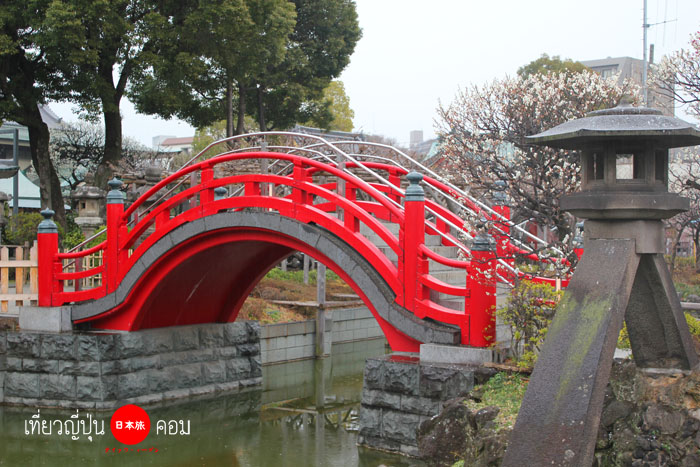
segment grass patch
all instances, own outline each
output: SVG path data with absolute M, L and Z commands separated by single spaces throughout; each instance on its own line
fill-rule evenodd
M 467 404 L 470 410 L 478 410 L 490 406 L 496 406 L 501 409 L 495 421 L 499 429 L 512 429 L 515 423 L 521 403 L 528 385 L 529 379 L 525 376 L 515 373 L 511 373 L 499 372 L 482 385 L 476 386 L 472 391 L 472 397 L 478 400 L 470 400 Z
M 270 270 L 265 277 L 266 279 L 275 280 L 295 282 L 300 284 L 303 283 L 303 270 L 294 270 L 282 271 L 281 268 L 275 267 Z M 339 276 L 329 269 L 326 269 L 326 279 L 327 283 L 332 282 L 342 282 Z M 315 285 L 317 280 L 317 269 L 309 270 L 309 285 Z

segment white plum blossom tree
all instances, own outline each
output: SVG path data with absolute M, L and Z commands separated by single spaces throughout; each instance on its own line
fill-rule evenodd
M 461 182 L 478 195 L 484 195 L 493 190 L 495 181 L 504 181 L 513 204 L 513 217 L 516 222 L 531 219 L 557 233 L 559 246 L 569 248 L 575 223 L 573 217 L 559 209 L 559 197 L 576 190 L 579 184 L 579 159 L 575 152 L 552 149 L 533 145 L 526 140 L 526 136 L 533 135 L 569 120 L 582 117 L 589 111 L 616 106 L 624 94 L 638 100 L 639 88 L 628 82 L 618 85 L 616 77 L 606 79 L 594 72 L 585 70 L 577 73 L 570 72 L 535 74 L 524 77 L 507 77 L 482 86 L 473 86 L 459 91 L 453 102 L 446 106 L 439 105 L 436 129 L 443 142 L 443 148 L 453 176 L 461 177 Z
M 652 83 L 666 93 L 672 96 L 678 102 L 687 106 L 687 112 L 700 120 L 700 30 L 692 36 L 688 47 L 663 58 L 659 64 L 653 71 L 651 78 Z

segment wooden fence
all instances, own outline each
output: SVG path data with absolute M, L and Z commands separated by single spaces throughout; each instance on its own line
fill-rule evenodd
M 15 306 L 36 305 L 38 298 L 38 252 L 37 243 L 35 240 L 32 246 L 0 246 L 0 313 L 7 313 L 10 302 L 14 302 Z M 14 284 L 11 284 L 11 276 L 14 280 Z

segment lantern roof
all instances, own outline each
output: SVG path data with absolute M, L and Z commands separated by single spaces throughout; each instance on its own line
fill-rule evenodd
M 538 134 L 527 137 L 528 141 L 540 145 L 563 149 L 585 149 L 591 146 L 596 146 L 606 142 L 630 140 L 651 140 L 657 148 L 669 148 L 700 145 L 700 130 L 691 124 L 680 119 L 663 115 L 660 110 L 644 107 L 634 107 L 627 103 L 621 103 L 618 107 L 590 112 L 584 117 L 566 122 Z

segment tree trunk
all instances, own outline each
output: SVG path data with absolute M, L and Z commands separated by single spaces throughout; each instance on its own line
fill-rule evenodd
M 675 262 L 677 254 L 677 247 L 683 232 L 687 224 L 684 223 L 680 225 L 677 233 L 672 244 L 672 249 L 670 259 L 670 263 L 669 267 L 671 276 L 673 275 L 675 268 Z
M 226 137 L 230 137 L 234 135 L 233 120 L 233 85 L 230 79 L 227 79 L 226 97 Z
M 258 111 L 259 123 L 260 131 L 267 131 L 267 126 L 266 128 L 263 94 L 263 88 L 260 84 L 257 89 L 257 95 Z
M 239 135 L 245 133 L 245 123 L 244 121 L 246 109 L 245 98 L 245 89 L 243 84 L 239 83 L 238 87 L 239 91 L 238 100 L 238 108 L 237 123 L 236 134 Z
M 27 125 L 28 127 L 30 139 L 30 150 L 33 164 L 39 177 L 41 208 L 51 208 L 55 213 L 54 220 L 65 228 L 66 224 L 64 202 L 60 187 L 60 183 L 56 171 L 50 158 L 49 147 L 50 136 L 48 126 L 42 121 L 37 107 L 35 118 L 32 118 L 33 123 Z
M 696 273 L 700 273 L 700 227 L 699 229 L 695 223 L 694 225 L 693 240 L 694 244 L 695 252 L 694 251 Z
M 118 104 L 114 105 L 106 104 L 103 99 L 103 113 L 105 133 L 105 140 L 104 155 L 97 169 L 95 179 L 95 185 L 99 188 L 105 190 L 109 189 L 107 183 L 114 175 L 122 156 L 122 131 L 121 118 Z

